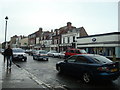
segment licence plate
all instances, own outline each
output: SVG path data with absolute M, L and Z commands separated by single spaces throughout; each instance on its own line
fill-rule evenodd
M 111 69 L 111 72 L 115 72 L 119 70 L 117 69 L 116 67 L 115 69 Z

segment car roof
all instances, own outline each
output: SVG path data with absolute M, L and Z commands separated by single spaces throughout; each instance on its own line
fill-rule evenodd
M 77 56 L 101 56 L 97 54 L 76 54 L 78 55 L 74 55 Z
M 39 51 L 44 51 L 46 50 L 36 50 Z M 48 51 L 46 51 L 46 52 L 47 52 Z
M 50 50 L 52 51 L 48 51 L 51 52 L 58 52 L 54 50 Z
M 16 50 L 20 49 L 24 50 L 21 48 L 13 48 L 11 49 L 16 49 Z

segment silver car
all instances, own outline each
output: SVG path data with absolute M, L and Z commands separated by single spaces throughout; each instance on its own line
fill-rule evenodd
M 53 57 L 53 53 L 56 53 L 58 51 L 52 50 L 47 53 L 49 57 L 50 56 Z
M 65 58 L 65 51 L 63 51 L 59 53 L 59 58 Z
M 37 50 L 33 55 L 33 60 L 44 60 L 48 61 L 48 58 L 47 51 L 43 50 Z
M 27 61 L 27 55 L 23 49 L 19 48 L 12 48 L 13 52 L 13 59 L 16 60 L 22 60 Z

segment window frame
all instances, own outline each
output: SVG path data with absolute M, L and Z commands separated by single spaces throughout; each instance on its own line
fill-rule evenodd
M 86 64 L 91 63 L 95 63 L 91 61 L 86 58 L 87 57 L 81 56 L 77 56 L 76 61 L 75 62 L 79 63 L 83 64 L 82 63 Z M 77 59 L 77 58 L 82 58 L 78 60 Z

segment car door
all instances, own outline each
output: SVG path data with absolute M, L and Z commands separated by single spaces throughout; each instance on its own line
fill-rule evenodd
M 66 61 L 63 68 L 65 69 L 63 70 L 67 73 L 74 73 L 74 71 L 73 66 L 75 62 L 76 56 L 71 56 L 73 57 L 69 57 Z
M 74 70 L 74 73 L 77 75 L 79 75 L 86 71 L 90 71 L 90 66 L 92 65 L 89 65 L 93 62 L 88 61 L 90 60 L 83 56 L 77 56 L 73 66 L 72 66 Z
M 65 56 L 68 57 L 69 55 L 69 50 L 68 50 L 65 52 Z

